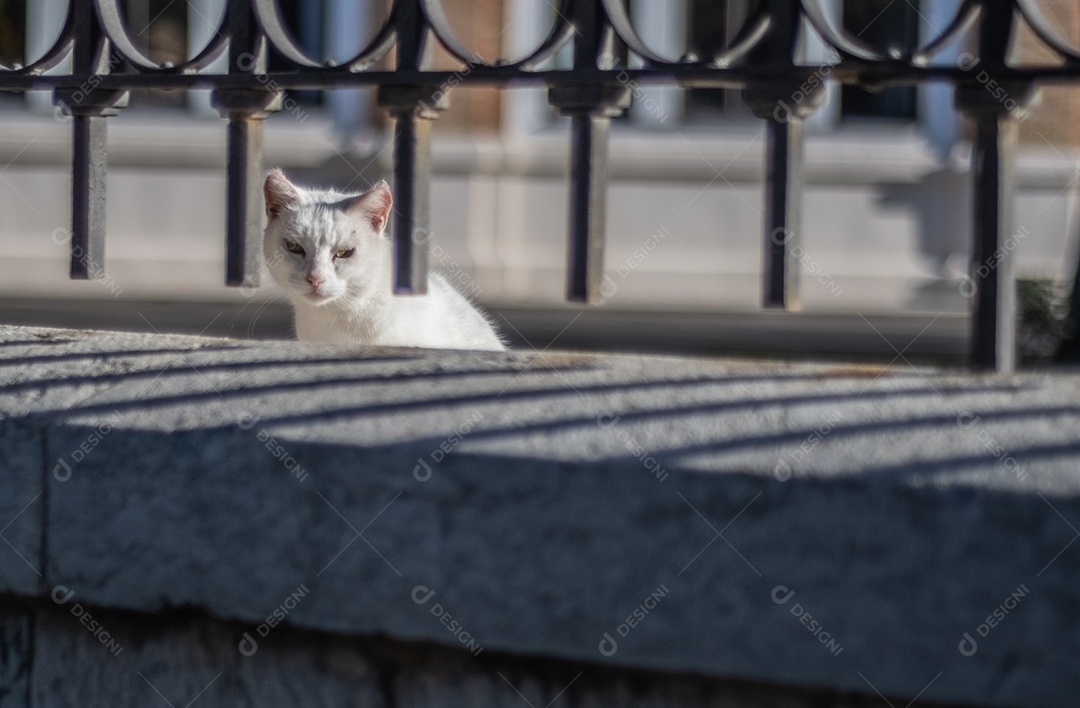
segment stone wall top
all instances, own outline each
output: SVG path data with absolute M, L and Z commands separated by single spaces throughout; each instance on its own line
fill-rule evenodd
M 236 643 L 261 641 L 278 627 L 434 642 L 476 653 L 490 651 L 933 700 L 1002 705 L 1067 705 L 1076 693 L 1080 638 L 1078 536 L 1080 517 L 1080 372 L 1031 373 L 1002 377 L 911 367 L 900 357 L 888 367 L 527 352 L 487 353 L 360 349 L 336 346 L 0 327 L 0 576 L 0 592 L 146 614 L 184 606 L 251 627 Z

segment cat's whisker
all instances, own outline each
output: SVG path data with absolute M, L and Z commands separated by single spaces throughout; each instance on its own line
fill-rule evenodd
M 248 325 L 246 329 L 246 336 L 253 339 L 253 328 L 258 319 L 265 310 L 273 301 L 273 293 L 264 288 L 253 292 L 233 315 L 229 321 L 229 329 L 233 329 L 238 325 L 238 321 L 243 317 L 250 307 L 255 307 L 256 311 L 253 319 L 248 321 Z M 261 273 L 261 278 L 264 281 L 270 277 L 270 273 Z
M 249 338 L 254 338 L 254 328 L 265 311 L 273 302 L 268 294 L 264 303 L 257 309 L 253 318 L 249 321 L 247 333 Z

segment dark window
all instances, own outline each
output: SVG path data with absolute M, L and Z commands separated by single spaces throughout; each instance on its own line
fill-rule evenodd
M 893 47 L 909 50 L 918 46 L 919 14 L 918 3 L 896 0 L 843 0 L 843 20 L 846 31 L 874 47 L 883 49 Z M 871 92 L 857 87 L 844 85 L 841 92 L 841 119 L 885 119 L 913 121 L 917 118 L 917 92 L 915 87 L 895 87 L 876 92 Z
M 184 62 L 188 53 L 188 3 L 168 0 L 124 0 L 119 4 L 132 44 L 145 55 L 158 64 L 169 62 L 175 65 Z M 186 103 L 185 92 L 149 89 L 131 92 L 130 106 L 134 108 L 143 107 L 183 107 Z M 110 70 L 121 73 L 126 67 L 115 66 Z
M 134 44 L 155 62 L 179 64 L 188 58 L 190 12 L 188 3 L 175 0 L 121 0 L 121 10 Z M 323 27 L 325 15 L 324 0 L 277 0 L 282 18 L 298 44 L 310 57 L 321 58 L 324 50 Z M 186 105 L 186 93 L 179 91 L 144 90 L 132 92 L 131 107 L 182 107 Z M 288 90 L 285 95 L 303 106 L 321 105 L 324 92 L 311 90 L 303 91 Z M 269 54 L 268 67 L 270 71 L 286 70 L 289 64 L 272 50 Z
M 295 41 L 308 56 L 317 59 L 324 59 L 324 35 L 323 30 L 325 14 L 325 2 L 320 0 L 277 0 L 280 15 L 291 33 Z M 322 105 L 323 92 L 312 90 L 287 90 L 286 95 L 300 104 L 308 106 Z M 276 52 L 270 51 L 268 65 L 269 71 L 282 71 L 291 69 L 288 63 Z
M 26 52 L 26 7 L 27 0 L 0 0 L 0 62 L 9 67 L 15 64 L 23 64 L 27 63 Z M 25 98 L 22 94 L 7 93 L 0 93 L 0 105 L 21 105 Z
M 728 45 L 742 27 L 747 17 L 756 11 L 760 0 L 690 0 L 686 7 L 687 50 L 701 57 L 711 56 Z M 688 121 L 715 119 L 719 113 L 743 112 L 749 115 L 742 103 L 737 90 L 717 89 L 688 89 L 686 93 L 685 116 Z
M 26 17 L 26 0 L 0 0 L 0 62 L 9 67 L 16 63 L 25 63 Z

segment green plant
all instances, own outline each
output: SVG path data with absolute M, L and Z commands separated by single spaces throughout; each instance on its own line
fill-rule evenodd
M 1064 336 L 1066 327 L 1067 297 L 1060 285 L 1051 279 L 1033 278 L 1021 278 L 1016 281 L 1018 304 L 1018 320 L 1017 343 L 1019 353 L 1022 359 L 1035 360 L 1044 360 L 1053 357 L 1057 351 Z

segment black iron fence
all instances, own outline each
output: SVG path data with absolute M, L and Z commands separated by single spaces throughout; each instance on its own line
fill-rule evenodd
M 124 21 L 119 0 L 71 0 L 63 30 L 49 51 L 26 66 L 0 67 L 0 90 L 53 89 L 55 103 L 73 116 L 72 240 L 71 278 L 92 278 L 91 264 L 104 263 L 106 119 L 126 107 L 130 90 L 212 88 L 213 103 L 228 119 L 227 284 L 256 283 L 261 232 L 261 131 L 263 119 L 282 107 L 285 90 L 377 86 L 379 104 L 394 120 L 394 287 L 397 292 L 425 292 L 428 239 L 412 236 L 427 233 L 430 131 L 456 85 L 545 85 L 550 103 L 571 120 L 568 299 L 589 303 L 600 296 L 604 232 L 607 140 L 610 120 L 630 106 L 633 86 L 672 82 L 684 87 L 740 88 L 744 100 L 767 127 L 764 228 L 764 306 L 790 308 L 797 304 L 802 123 L 821 102 L 825 79 L 875 89 L 937 80 L 954 84 L 956 106 L 973 123 L 973 332 L 971 362 L 975 368 L 1007 371 L 1014 367 L 1015 348 L 1013 251 L 1003 246 L 1012 229 L 1012 165 L 1018 118 L 1039 82 L 1080 80 L 1080 51 L 1043 14 L 1037 0 L 962 0 L 952 21 L 922 47 L 874 46 L 845 31 L 827 10 L 827 0 L 757 0 L 730 43 L 676 59 L 661 57 L 638 35 L 624 0 L 556 0 L 550 32 L 533 52 L 516 59 L 485 62 L 455 37 L 439 0 L 395 0 L 388 18 L 368 45 L 350 60 L 335 64 L 308 57 L 289 32 L 275 0 L 228 0 L 220 27 L 205 49 L 178 65 L 158 64 L 140 51 Z M 1010 64 L 1009 53 L 1022 23 L 1059 59 L 1038 66 Z M 824 65 L 809 65 L 799 57 L 800 34 L 815 31 L 839 58 Z M 436 42 L 469 70 L 431 71 L 430 54 Z M 960 61 L 942 62 L 936 58 L 952 42 L 966 42 Z M 573 54 L 570 68 L 552 68 L 552 59 L 565 46 Z M 205 69 L 224 52 L 228 57 L 228 71 L 214 74 Z M 71 55 L 71 74 L 43 74 Z M 268 73 L 271 52 L 290 68 Z

